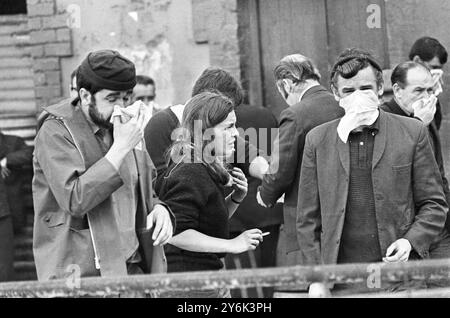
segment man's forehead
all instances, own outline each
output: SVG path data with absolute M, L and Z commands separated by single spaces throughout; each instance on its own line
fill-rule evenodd
M 147 85 L 137 84 L 134 89 L 133 91 L 135 95 L 154 95 L 155 93 L 155 86 L 153 85 Z
M 423 67 L 416 67 L 409 70 L 408 71 L 406 81 L 406 85 L 409 86 L 432 86 L 433 82 L 433 79 L 431 74 L 428 70 Z
M 337 84 L 340 89 L 347 87 L 357 87 L 371 85 L 376 87 L 377 80 L 373 69 L 371 66 L 369 66 L 359 71 L 354 77 L 347 79 L 346 79 L 339 75 L 338 77 Z
M 105 89 L 103 89 L 97 92 L 103 96 L 117 96 L 126 95 L 132 93 L 132 90 L 122 91 L 116 91 Z

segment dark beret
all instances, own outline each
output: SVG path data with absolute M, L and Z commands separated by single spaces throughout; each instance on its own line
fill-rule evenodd
M 124 91 L 133 89 L 136 84 L 136 71 L 134 63 L 120 54 L 119 52 L 111 50 L 99 50 L 101 51 L 90 52 L 80 65 L 80 71 L 87 80 L 96 86 L 103 89 L 107 89 L 115 91 Z

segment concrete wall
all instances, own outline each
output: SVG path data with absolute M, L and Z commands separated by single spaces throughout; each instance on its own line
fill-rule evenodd
M 61 59 L 63 90 L 68 95 L 70 73 L 90 51 L 101 49 L 116 49 L 136 64 L 138 74 L 149 75 L 155 79 L 157 87 L 157 102 L 162 106 L 183 102 L 189 98 L 193 83 L 204 68 L 210 65 L 209 48 L 207 43 L 199 44 L 195 42 L 193 32 L 192 0 L 110 0 L 106 1 L 88 0 L 57 0 L 58 11 L 67 10 L 71 13 L 74 5 L 79 7 L 80 14 L 79 21 L 72 22 L 73 53 L 72 57 Z

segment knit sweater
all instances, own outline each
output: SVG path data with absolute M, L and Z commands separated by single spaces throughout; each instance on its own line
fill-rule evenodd
M 374 196 L 372 182 L 372 161 L 375 135 L 378 131 L 378 127 L 374 128 L 365 128 L 361 133 L 351 133 L 349 137 L 350 159 L 350 179 L 346 212 L 344 225 L 339 252 L 338 263 L 362 263 L 377 262 L 381 261 L 381 251 L 379 242 L 377 221 L 376 217 Z
M 182 163 L 177 166 L 172 164 L 168 169 L 161 181 L 160 194 L 160 199 L 168 205 L 176 216 L 176 229 L 174 235 L 177 235 L 189 229 L 195 230 L 203 234 L 217 238 L 228 239 L 229 231 L 229 216 L 227 207 L 225 201 L 224 190 L 222 186 L 216 183 L 204 165 L 200 163 Z M 165 249 L 168 265 L 168 272 L 202 271 L 207 270 L 220 270 L 223 266 L 221 259 L 226 255 L 224 254 L 192 252 L 180 249 L 172 245 L 167 245 Z

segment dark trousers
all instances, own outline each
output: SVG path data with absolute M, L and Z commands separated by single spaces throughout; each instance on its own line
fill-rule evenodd
M 12 220 L 11 216 L 0 217 L 0 282 L 14 281 L 14 270 L 13 266 L 14 256 L 14 241 Z
M 280 225 L 273 225 L 268 227 L 258 228 L 263 232 L 270 232 L 269 236 L 265 236 L 263 241 L 255 251 L 251 251 L 239 254 L 228 254 L 225 259 L 226 269 L 265 268 L 276 267 L 276 260 L 278 240 L 279 238 Z M 233 298 L 271 298 L 273 295 L 273 288 L 250 288 L 252 289 L 232 290 L 231 294 Z M 230 239 L 239 236 L 242 232 L 230 232 Z

